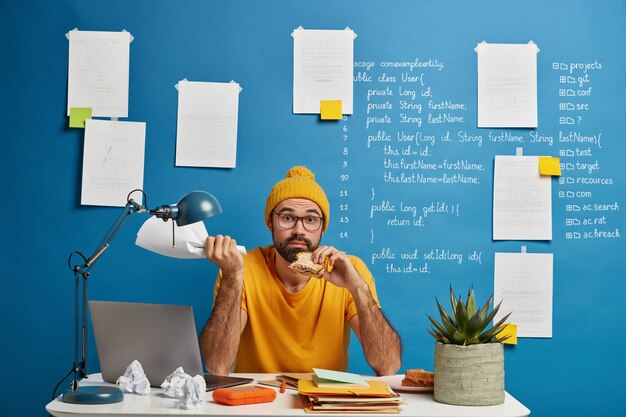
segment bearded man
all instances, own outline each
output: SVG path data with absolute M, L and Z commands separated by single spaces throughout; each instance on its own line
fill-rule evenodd
M 214 302 L 212 312 L 200 336 L 200 345 L 207 370 L 215 375 L 227 375 L 230 371 L 251 373 L 311 372 L 313 367 L 345 371 L 348 367 L 348 348 L 351 328 L 361 342 L 366 359 L 377 375 L 395 374 L 401 365 L 401 345 L 400 338 L 382 313 L 372 275 L 362 260 L 330 246 L 320 246 L 321 239 L 329 224 L 330 210 L 328 198 L 307 167 L 297 166 L 290 169 L 282 180 L 275 184 L 266 200 L 265 221 L 273 239 L 274 245 L 256 248 L 244 256 L 237 250 L 235 240 L 228 236 L 208 236 L 205 245 L 206 257 L 220 268 L 214 290 Z M 312 252 L 311 261 L 327 267 L 321 279 L 288 268 L 300 252 Z

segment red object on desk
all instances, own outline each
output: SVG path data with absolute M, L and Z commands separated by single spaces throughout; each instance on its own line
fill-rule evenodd
M 273 389 L 259 386 L 237 386 L 239 387 L 224 388 L 218 389 L 213 392 L 213 399 L 219 403 L 233 406 L 234 405 L 242 405 L 269 402 L 273 401 L 276 397 L 276 393 Z

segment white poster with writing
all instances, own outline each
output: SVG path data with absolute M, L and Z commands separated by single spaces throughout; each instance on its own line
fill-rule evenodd
M 298 27 L 292 34 L 294 41 L 294 58 L 293 69 L 294 73 L 293 90 L 293 114 L 320 114 L 320 101 L 331 100 L 342 100 L 342 114 L 353 114 L 353 46 L 356 35 L 351 29 L 339 30 L 306 30 Z
M 539 172 L 539 156 L 507 156 L 497 155 L 495 159 L 493 201 L 493 240 L 552 240 L 552 217 L 551 176 L 541 176 Z
M 69 47 L 67 115 L 70 116 L 70 108 L 92 108 L 92 117 L 128 117 L 129 64 L 130 44 L 132 37 L 129 32 L 106 32 L 73 30 L 68 33 Z
M 539 50 L 536 44 L 531 41 L 527 44 L 490 44 L 485 42 L 479 43 L 475 49 L 478 55 L 478 127 L 527 128 L 534 128 L 538 126 L 537 103 L 537 54 Z
M 144 155 L 146 126 L 146 122 L 127 122 L 90 119 L 85 121 L 85 130 L 81 200 L 81 205 L 113 206 L 122 207 L 126 205 L 128 193 L 135 189 L 143 189 Z
M 231 168 L 236 167 L 237 135 L 239 84 L 235 83 L 197 82 L 183 80 L 178 83 L 178 106 L 176 148 L 176 166 L 208 167 Z
M 507 314 L 512 313 L 506 322 L 517 325 L 517 337 L 541 337 L 548 338 L 552 337 L 552 323 L 553 263 L 553 254 L 543 253 L 495 253 L 494 280 L 494 305 L 502 302 L 500 309 L 494 319 L 494 323 Z

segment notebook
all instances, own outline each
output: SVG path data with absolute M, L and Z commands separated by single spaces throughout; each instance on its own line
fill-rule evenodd
M 185 372 L 192 376 L 204 374 L 193 313 L 192 306 L 101 301 L 90 301 L 89 306 L 103 381 L 114 383 L 122 375 L 133 360 L 139 360 L 152 387 L 159 387 L 174 370 L 182 366 Z M 254 381 L 252 379 L 226 376 L 204 375 L 207 386 L 207 390 L 243 384 Z
M 362 376 L 357 374 L 325 369 L 313 368 L 314 374 L 312 378 L 316 386 L 322 388 L 365 388 L 369 386 Z

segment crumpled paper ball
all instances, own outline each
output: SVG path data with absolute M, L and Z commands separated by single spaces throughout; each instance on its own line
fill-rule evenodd
M 180 408 L 199 408 L 204 401 L 206 396 L 206 385 L 203 375 L 198 375 L 192 377 L 184 372 L 183 368 L 179 367 L 171 374 L 167 377 L 161 385 L 165 395 L 178 399 Z
M 139 361 L 134 360 L 127 368 L 124 374 L 117 379 L 116 383 L 124 392 L 131 393 L 135 393 L 141 395 L 147 395 L 151 390 L 149 381 L 146 376 L 144 371 Z
M 178 398 L 182 395 L 185 384 L 186 379 L 191 378 L 191 376 L 185 373 L 183 367 L 178 367 L 174 372 L 167 377 L 161 385 L 161 387 L 164 391 L 164 394 L 170 397 Z
M 206 383 L 203 376 L 197 375 L 187 379 L 183 391 L 183 395 L 179 399 L 179 405 L 184 408 L 188 409 L 193 408 L 199 408 L 205 400 L 206 394 Z

